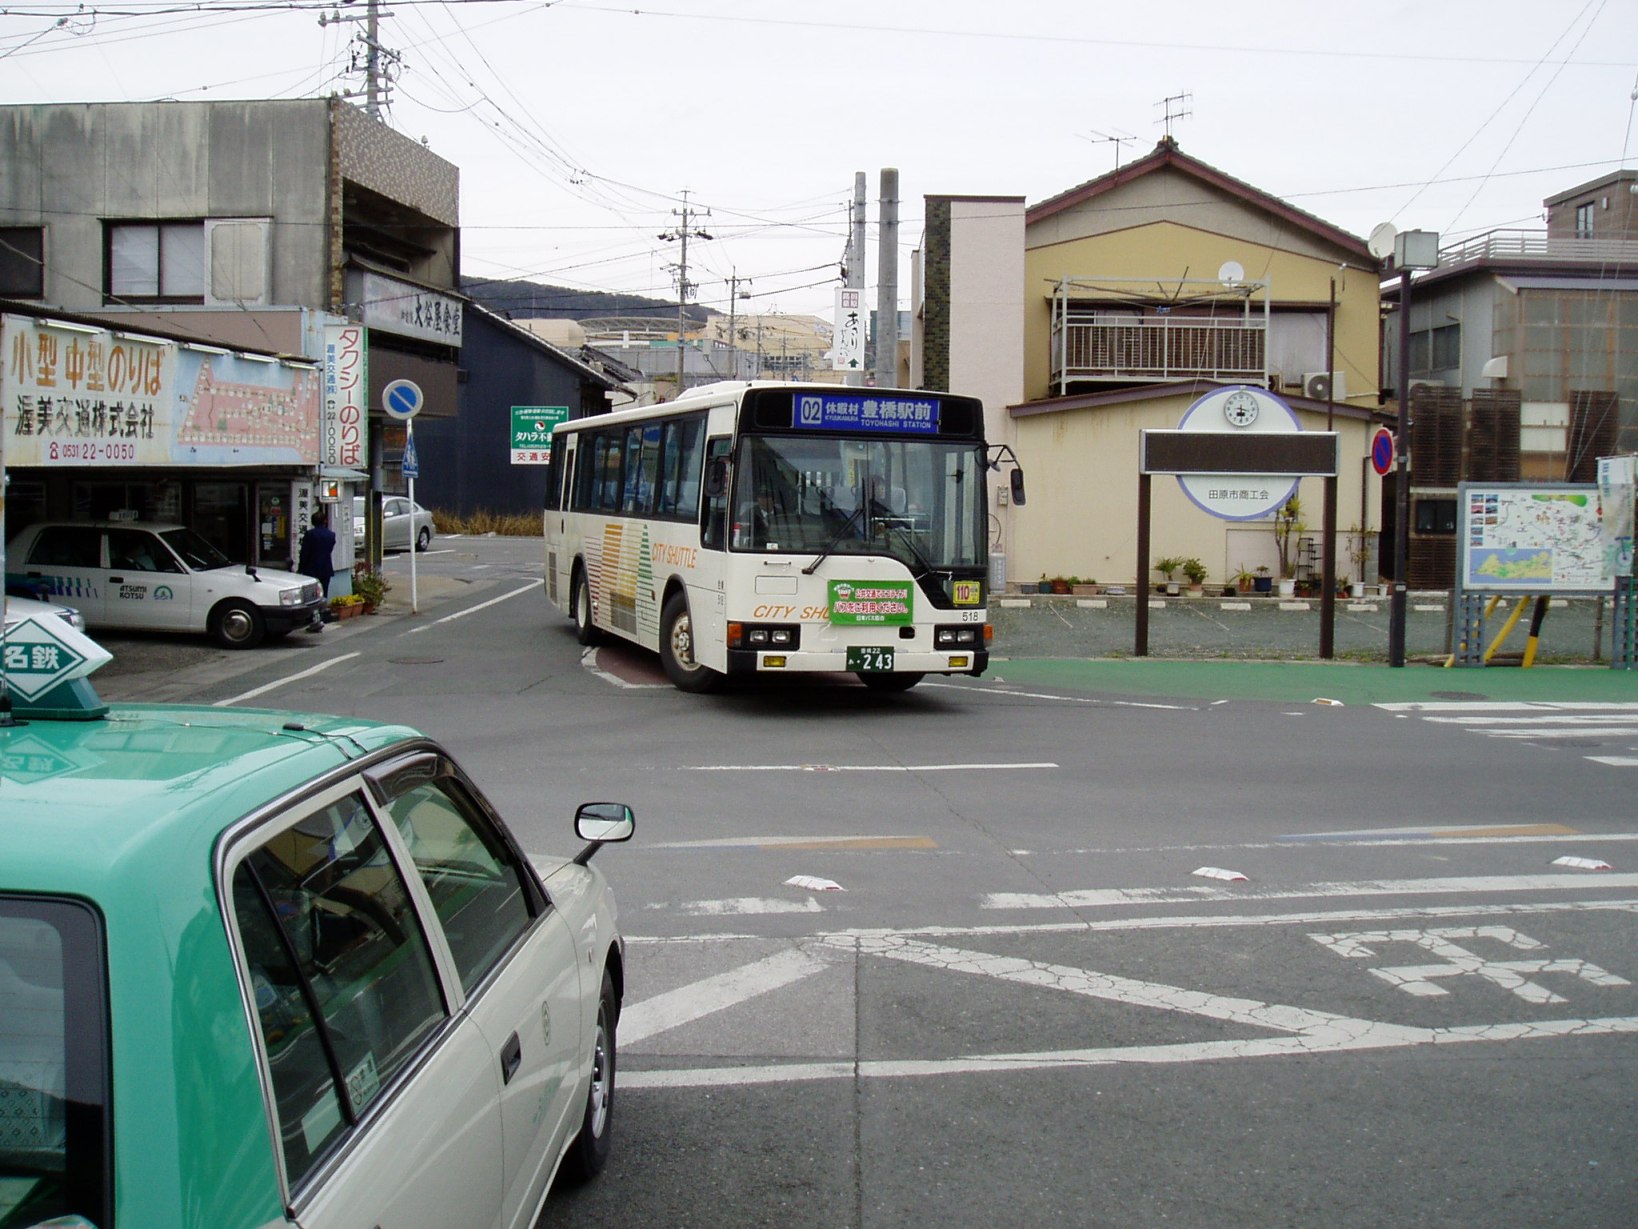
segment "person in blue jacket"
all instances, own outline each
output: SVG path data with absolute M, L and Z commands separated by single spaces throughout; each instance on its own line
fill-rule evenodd
M 328 526 L 327 511 L 321 507 L 314 512 L 311 525 L 301 538 L 297 571 L 318 581 L 326 598 L 334 572 L 333 557 L 336 541 L 335 533 Z M 307 629 L 313 632 L 322 631 L 322 621 L 317 620 Z

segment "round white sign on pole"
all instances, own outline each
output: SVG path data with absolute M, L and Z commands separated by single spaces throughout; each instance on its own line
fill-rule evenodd
M 424 406 L 424 395 L 417 383 L 407 379 L 396 379 L 386 384 L 382 391 L 382 407 L 385 413 L 396 420 L 405 421 L 413 418 Z
M 1283 399 L 1263 388 L 1249 385 L 1218 388 L 1192 402 L 1179 424 L 1178 430 L 1209 433 L 1290 434 L 1302 430 L 1296 414 Z M 1227 520 L 1251 520 L 1265 517 L 1283 507 L 1297 491 L 1300 479 L 1291 475 L 1211 474 L 1178 476 L 1179 485 L 1190 500 L 1208 514 Z

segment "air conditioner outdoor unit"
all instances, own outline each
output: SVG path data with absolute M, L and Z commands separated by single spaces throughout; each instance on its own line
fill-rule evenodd
M 1344 372 L 1314 372 L 1304 374 L 1302 384 L 1304 396 L 1313 400 L 1346 400 L 1345 376 Z

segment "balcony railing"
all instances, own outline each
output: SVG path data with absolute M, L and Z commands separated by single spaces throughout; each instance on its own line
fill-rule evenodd
M 1549 236 L 1543 231 L 1499 230 L 1475 236 L 1463 242 L 1442 247 L 1439 252 L 1440 268 L 1487 260 L 1553 263 L 1572 262 L 1596 262 L 1615 266 L 1638 267 L 1638 241 L 1624 240 Z
M 1053 320 L 1051 382 L 1061 395 L 1070 382 L 1126 382 L 1202 378 L 1263 383 L 1266 379 L 1267 323 L 1263 317 L 1230 322 L 1177 316 L 1164 316 L 1118 321 L 1070 311 Z

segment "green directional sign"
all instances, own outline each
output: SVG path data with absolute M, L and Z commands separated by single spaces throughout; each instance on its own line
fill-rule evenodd
M 0 661 L 9 687 L 27 700 L 33 700 L 64 680 L 83 671 L 91 659 L 73 648 L 45 622 L 30 619 L 14 625 L 5 632 Z
M 511 411 L 511 464 L 547 464 L 550 460 L 553 427 L 569 419 L 569 406 L 512 406 Z

